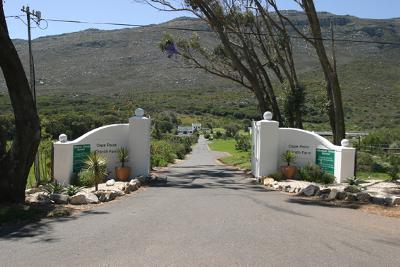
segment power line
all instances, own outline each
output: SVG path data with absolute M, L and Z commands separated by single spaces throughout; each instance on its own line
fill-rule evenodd
M 213 33 L 213 31 L 209 29 L 196 29 L 180 27 L 174 27 L 162 26 L 154 24 L 145 25 L 141 24 L 120 23 L 108 22 L 93 22 L 76 20 L 56 19 L 41 19 L 43 20 L 52 22 L 69 23 L 80 24 L 103 25 L 113 26 L 136 27 L 140 27 L 144 28 L 155 27 L 167 30 L 187 31 L 192 32 L 200 32 Z M 400 47 L 400 42 L 378 41 L 348 39 L 334 38 L 334 42 L 355 43 L 377 44 L 386 45 L 399 45 Z M 268 33 L 263 33 L 245 32 L 242 34 L 248 35 L 269 36 L 274 37 L 278 37 L 278 35 L 272 35 Z M 307 37 L 312 40 L 332 41 L 332 38 L 323 38 Z M 304 39 L 303 37 L 290 35 L 289 34 L 288 38 L 299 39 Z M 233 31 L 227 33 L 238 33 Z M 8 16 L 11 17 L 19 17 L 17 16 Z

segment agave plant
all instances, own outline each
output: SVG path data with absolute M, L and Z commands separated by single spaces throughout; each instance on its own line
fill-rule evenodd
M 95 189 L 97 192 L 98 188 L 98 184 L 101 183 L 108 174 L 107 171 L 107 162 L 105 158 L 100 155 L 95 151 L 95 152 L 90 153 L 90 154 L 85 162 L 85 169 L 89 174 L 90 179 L 92 179 L 95 185 Z
M 125 167 L 125 162 L 127 161 L 128 157 L 128 149 L 126 147 L 122 147 L 118 149 L 118 158 L 121 163 L 121 167 Z
M 82 188 L 77 186 L 71 185 L 69 185 L 69 186 L 65 188 L 64 192 L 68 194 L 69 196 L 73 196 L 79 192 Z

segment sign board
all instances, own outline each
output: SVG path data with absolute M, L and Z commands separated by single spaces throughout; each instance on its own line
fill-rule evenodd
M 317 148 L 316 151 L 316 164 L 320 166 L 323 171 L 328 172 L 326 173 L 334 174 L 335 162 L 335 152 L 334 150 L 322 149 Z
M 74 145 L 73 148 L 73 172 L 76 173 L 80 172 L 85 162 L 91 151 L 91 147 L 90 144 L 87 144 L 83 145 Z

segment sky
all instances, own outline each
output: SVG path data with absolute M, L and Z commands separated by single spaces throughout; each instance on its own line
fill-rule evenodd
M 5 10 L 6 16 L 22 15 L 21 9 L 23 5 L 29 5 L 32 9 L 41 11 L 43 18 L 87 21 L 92 22 L 109 22 L 135 24 L 144 25 L 163 22 L 185 15 L 184 13 L 168 12 L 159 11 L 143 3 L 139 3 L 135 0 L 25 0 L 5 0 Z M 379 19 L 400 17 L 400 0 L 315 0 L 317 11 L 325 11 L 340 15 L 351 15 L 363 18 L 370 18 Z M 74 32 L 90 28 L 107 29 L 116 29 L 121 27 L 84 24 L 74 24 L 54 22 L 49 22 L 48 27 L 44 30 L 37 28 L 32 28 L 32 37 L 35 38 L 42 36 L 60 34 L 70 32 Z M 27 28 L 22 21 L 14 18 L 8 18 L 7 21 L 11 37 L 16 38 L 27 39 Z M 299 9 L 297 5 L 291 0 L 277 0 L 281 9 Z

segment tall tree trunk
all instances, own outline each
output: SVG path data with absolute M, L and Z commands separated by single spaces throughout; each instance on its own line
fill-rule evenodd
M 9 36 L 4 14 L 3 5 L 3 1 L 0 1 L 0 67 L 3 73 L 6 83 L 12 106 L 14 112 L 16 132 L 10 149 L 7 151 L 0 149 L 0 202 L 24 202 L 25 196 L 25 189 L 30 168 L 31 168 L 40 140 L 40 126 L 39 119 L 27 78 L 24 70 L 16 50 Z
M 345 126 L 343 106 L 340 86 L 336 71 L 335 71 L 330 62 L 328 57 L 323 43 L 320 25 L 316 10 L 314 4 L 313 0 L 302 0 L 303 7 L 306 13 L 310 26 L 311 32 L 313 36 L 314 40 L 313 44 L 316 50 L 321 66 L 323 70 L 325 79 L 327 83 L 327 93 L 328 99 L 333 102 L 329 104 L 331 104 L 333 108 L 329 108 L 329 114 L 330 122 L 332 127 L 334 142 L 336 145 L 340 145 L 341 140 L 345 138 Z

